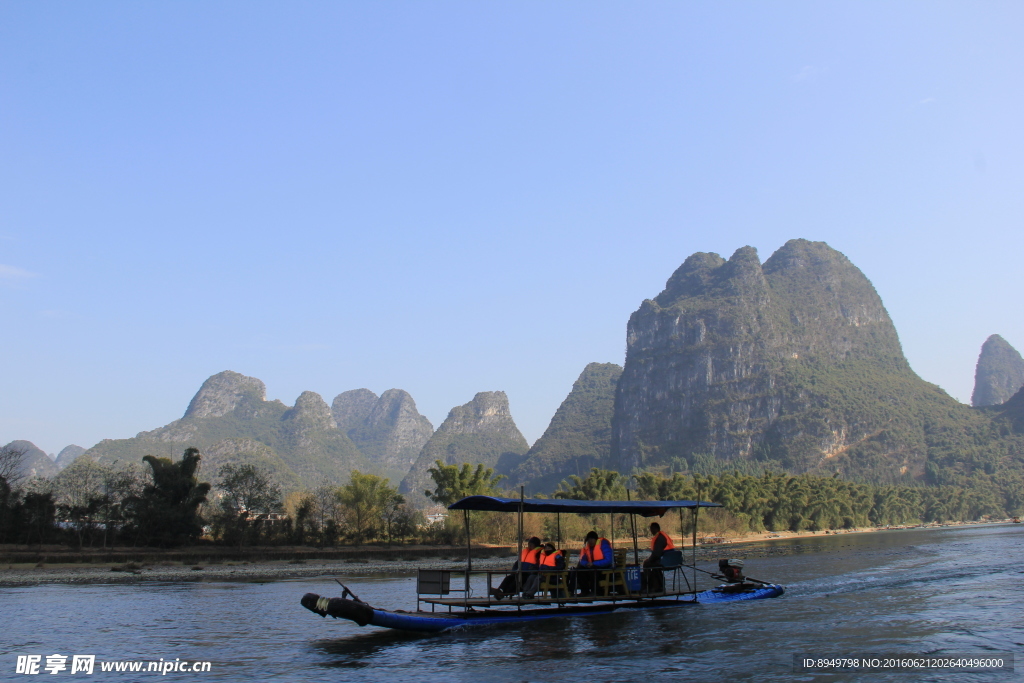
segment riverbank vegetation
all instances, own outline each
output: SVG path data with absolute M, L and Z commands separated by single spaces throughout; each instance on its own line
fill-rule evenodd
M 252 464 L 222 466 L 211 482 L 201 481 L 200 453 L 190 447 L 179 461 L 147 456 L 142 465 L 117 468 L 80 458 L 51 480 L 22 481 L 0 471 L 0 543 L 26 546 L 59 543 L 74 548 L 156 547 L 170 548 L 199 543 L 228 546 L 300 546 L 326 548 L 374 543 L 458 544 L 466 541 L 465 516 L 445 514 L 444 507 L 469 494 L 518 495 L 501 489 L 502 478 L 484 466 L 436 464 L 429 470 L 434 488 L 423 493 L 437 505 L 429 519 L 410 505 L 387 479 L 353 470 L 347 483 L 340 486 L 325 480 L 311 490 L 294 492 L 285 499 L 270 473 Z M 1019 513 L 1020 504 L 1010 511 L 989 486 L 954 485 L 912 486 L 867 484 L 807 474 L 793 475 L 775 471 L 706 473 L 692 472 L 624 474 L 594 467 L 586 477 L 574 476 L 562 483 L 552 496 L 569 499 L 702 500 L 722 503 L 721 509 L 702 510 L 696 521 L 699 536 L 738 535 L 752 532 L 815 531 L 999 518 Z M 569 542 L 591 529 L 619 538 L 633 534 L 632 524 L 647 524 L 624 516 L 526 515 L 524 533 Z M 517 524 L 513 515 L 475 511 L 469 517 L 473 542 L 501 545 L 517 543 Z M 679 532 L 687 536 L 695 532 L 689 512 L 679 518 Z
M 554 497 L 585 500 L 625 498 L 628 485 L 634 498 L 648 500 L 701 500 L 718 502 L 735 521 L 736 531 L 761 532 L 830 530 L 940 522 L 977 520 L 986 516 L 1004 518 L 1009 514 L 988 487 L 875 485 L 807 474 L 796 475 L 767 471 L 757 475 L 734 472 L 711 475 L 674 473 L 670 477 L 648 472 L 626 478 L 616 472 L 594 468 L 585 478 L 574 476 L 560 486 Z

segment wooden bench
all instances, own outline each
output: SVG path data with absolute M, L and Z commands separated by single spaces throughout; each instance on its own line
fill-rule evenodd
M 541 571 L 538 593 L 543 594 L 547 592 L 548 596 L 554 598 L 565 598 L 569 597 L 568 585 L 569 581 L 569 573 L 567 565 L 568 561 L 568 552 L 564 550 L 556 551 L 561 554 L 564 569 L 558 570 L 551 570 Z
M 549 596 L 555 598 L 565 598 L 569 597 L 568 590 L 568 579 L 569 573 L 566 569 L 562 571 L 542 572 L 539 590 L 542 594 L 546 591 Z
M 597 584 L 598 588 L 602 595 L 607 596 L 614 591 L 620 594 L 627 595 L 632 595 L 626 580 L 626 576 L 627 548 L 617 548 L 613 550 L 614 556 L 614 561 L 613 568 L 603 571 L 599 576 Z

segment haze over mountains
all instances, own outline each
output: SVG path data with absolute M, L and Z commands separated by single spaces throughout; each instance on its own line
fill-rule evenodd
M 40 477 L 51 477 L 59 471 L 59 467 L 47 454 L 32 443 L 24 440 L 14 440 L 4 447 L 24 453 L 21 463 L 21 469 L 16 475 L 23 478 Z
M 130 439 L 104 440 L 83 454 L 103 462 L 139 462 L 146 453 L 179 458 L 186 447 L 196 446 L 204 453 L 203 476 L 211 479 L 224 463 L 250 461 L 272 470 L 286 490 L 314 486 L 321 480 L 343 482 L 353 469 L 386 476 L 416 503 L 423 504 L 432 463 L 484 463 L 531 493 L 549 493 L 570 475 L 585 476 L 592 466 L 628 472 L 651 469 L 667 473 L 711 466 L 752 471 L 764 467 L 847 477 L 879 483 L 921 483 L 1005 487 L 1024 477 L 1024 359 L 997 334 L 985 341 L 978 364 L 973 409 L 915 375 L 902 352 L 897 332 L 874 286 L 847 258 L 824 243 L 792 239 L 762 263 L 753 247 L 741 247 L 728 260 L 714 253 L 694 253 L 672 274 L 661 293 L 643 302 L 628 322 L 626 364 L 592 363 L 584 368 L 543 435 L 531 448 L 516 426 L 504 391 L 482 392 L 452 411 L 436 430 L 417 410 L 412 395 L 394 388 L 378 396 L 365 388 L 338 393 L 330 406 L 315 392 L 303 392 L 292 406 L 268 400 L 261 380 L 225 370 L 204 382 L 180 420 Z M 33 472 L 47 477 L 82 451 L 70 446 L 56 462 L 32 452 Z

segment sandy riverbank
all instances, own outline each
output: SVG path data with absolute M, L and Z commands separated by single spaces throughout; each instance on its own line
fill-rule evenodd
M 908 525 L 858 528 L 849 529 L 818 531 L 804 531 L 796 532 L 788 531 L 776 532 L 750 533 L 738 536 L 730 536 L 725 539 L 726 544 L 733 544 L 757 542 L 765 542 L 812 537 L 835 536 L 850 534 L 867 533 L 882 531 L 895 531 L 913 529 L 927 529 L 1012 523 L 1010 518 L 1002 520 L 995 520 L 964 522 L 955 522 L 947 524 Z M 703 547 L 714 544 L 702 542 Z
M 324 576 L 329 577 L 412 574 L 419 569 L 463 569 L 464 563 L 454 549 L 446 549 L 437 556 L 407 557 L 408 551 L 395 547 L 391 556 L 382 558 L 378 549 L 373 560 L 354 557 L 327 560 L 213 561 L 183 562 L 71 563 L 26 563 L 0 564 L 0 587 L 9 587 L 54 584 L 131 584 L 149 582 L 224 581 L 270 581 Z M 793 541 L 813 538 L 817 539 L 895 529 L 865 528 L 832 532 L 790 532 L 751 534 L 729 538 L 723 544 L 700 544 L 697 549 L 697 562 L 713 562 L 722 557 L 737 557 L 743 559 L 814 552 L 821 547 L 816 543 L 812 546 Z M 512 557 L 473 557 L 474 570 L 500 570 L 510 567 Z M 640 549 L 639 558 L 642 563 L 648 553 Z M 691 546 L 684 546 L 688 561 L 692 550 Z M 979 523 L 968 523 L 950 526 L 966 526 Z
M 94 564 L 45 564 L 41 566 L 20 564 L 0 566 L 0 587 L 25 586 L 48 584 L 94 584 L 101 583 L 124 584 L 150 582 L 222 581 L 267 581 L 325 576 L 344 576 L 374 574 L 405 574 L 428 568 L 462 568 L 462 564 L 449 560 L 425 559 L 364 562 L 331 561 L 271 562 L 233 562 L 212 564 L 204 563 L 186 565 L 157 563 L 140 565 L 133 563 L 122 565 Z M 507 558 L 482 558 L 474 561 L 474 569 L 500 569 L 510 564 Z

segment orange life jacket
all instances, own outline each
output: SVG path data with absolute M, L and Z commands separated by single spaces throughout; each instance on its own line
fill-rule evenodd
M 656 542 L 659 537 L 664 537 L 666 542 L 664 550 L 674 549 L 674 544 L 670 537 L 663 531 L 659 531 L 651 540 L 651 550 L 654 551 Z
M 523 548 L 520 557 L 520 562 L 523 564 L 530 564 L 537 565 L 539 562 L 541 551 L 540 547 L 538 547 L 533 549 Z
M 602 547 L 602 543 L 608 540 L 599 537 L 592 550 L 588 544 L 584 545 L 580 553 L 580 564 L 582 564 L 585 558 L 591 566 L 592 565 L 605 559 Z
M 553 569 L 557 567 L 557 561 L 562 551 L 557 550 L 549 554 L 542 553 L 540 557 L 540 566 L 543 568 L 549 568 Z

